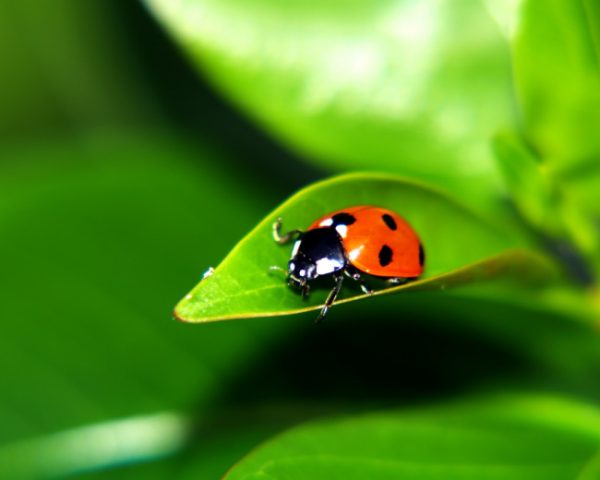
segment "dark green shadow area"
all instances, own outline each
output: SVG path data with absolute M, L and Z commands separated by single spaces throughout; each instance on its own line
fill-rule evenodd
M 190 462 L 185 478 L 217 478 L 235 461 L 247 453 L 259 442 L 285 429 L 309 419 L 326 418 L 375 410 L 437 403 L 459 398 L 472 398 L 483 392 L 509 391 L 548 392 L 599 401 L 600 390 L 594 381 L 600 374 L 600 339 L 586 326 L 573 323 L 559 315 L 511 306 L 502 302 L 462 298 L 451 294 L 410 293 L 394 298 L 381 298 L 334 307 L 323 324 L 315 325 L 312 313 L 287 318 L 295 327 L 258 361 L 246 364 L 215 404 L 200 414 L 195 443 L 183 454 L 182 462 Z

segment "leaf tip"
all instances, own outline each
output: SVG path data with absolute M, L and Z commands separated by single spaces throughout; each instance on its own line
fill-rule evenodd
M 175 307 L 173 311 L 173 316 L 175 320 L 182 322 L 188 323 L 197 321 L 193 318 L 193 314 L 190 315 L 189 302 L 191 295 L 188 295 L 182 299 Z

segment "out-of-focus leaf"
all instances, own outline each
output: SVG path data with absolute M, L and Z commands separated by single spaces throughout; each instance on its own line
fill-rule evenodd
M 597 279 L 600 275 L 600 190 L 600 170 L 597 166 L 600 159 L 600 58 L 600 3 L 590 0 L 575 1 L 553 0 L 544 3 L 531 0 L 525 0 L 520 7 L 513 42 L 513 51 L 516 85 L 524 121 L 526 137 L 544 163 L 544 168 L 548 178 L 557 186 L 560 201 L 556 213 L 571 237 L 594 271 Z
M 581 259 L 576 258 L 574 252 L 564 252 L 574 270 L 586 270 L 577 273 L 580 278 L 588 280 L 594 270 L 597 277 L 600 273 L 600 188 L 600 170 L 595 166 L 586 169 L 585 175 L 574 174 L 565 176 L 552 174 L 548 162 L 541 162 L 517 135 L 503 134 L 497 137 L 494 142 L 496 157 L 516 206 L 524 217 L 534 226 L 563 248 L 573 244 L 578 248 Z
M 183 416 L 168 411 L 151 415 L 117 420 L 100 424 L 89 425 L 19 442 L 0 448 L 0 475 L 4 478 L 15 480 L 46 479 L 61 478 L 104 468 L 113 468 L 125 464 L 162 458 L 180 450 L 189 439 L 191 430 L 191 422 Z
M 450 191 L 463 201 L 472 200 L 477 209 L 489 211 L 497 198 L 501 183 L 489 150 L 489 139 L 499 126 L 513 123 L 513 104 L 508 47 L 497 26 L 482 2 L 422 0 L 332 1 L 323 2 L 255 0 L 145 0 L 150 7 L 218 88 L 252 117 L 279 138 L 314 161 L 338 170 L 373 168 L 424 180 Z
M 545 173 L 545 167 L 523 143 L 517 136 L 509 134 L 503 134 L 496 137 L 494 144 L 494 148 L 498 162 L 513 200 L 523 216 L 533 225 L 539 229 L 551 235 L 558 235 L 561 231 L 561 225 L 556 212 L 556 195 Z
M 590 270 L 583 276 L 585 277 L 594 277 L 596 282 L 600 279 L 600 214 L 595 213 L 586 205 L 581 205 L 577 200 L 578 196 L 578 192 L 574 191 L 568 187 L 562 189 L 562 201 L 557 212 L 569 233 L 570 237 L 578 248 L 582 258 L 585 259 L 586 270 Z M 593 282 L 593 278 L 589 279 Z
M 378 205 L 395 211 L 405 218 L 419 234 L 426 252 L 425 272 L 421 280 L 403 286 L 376 291 L 376 294 L 402 290 L 441 289 L 493 276 L 512 275 L 516 279 L 542 283 L 555 278 L 552 267 L 541 255 L 525 249 L 527 241 L 513 232 L 500 229 L 444 195 L 423 185 L 392 176 L 372 174 L 351 174 L 318 183 L 301 191 L 265 219 L 243 240 L 239 243 L 214 273 L 199 284 L 176 308 L 176 316 L 184 321 L 200 322 L 235 318 L 287 314 L 320 308 L 331 286 L 325 282 L 303 302 L 298 294 L 288 287 L 280 273 L 267 270 L 270 265 L 286 266 L 290 255 L 290 249 L 276 244 L 272 239 L 271 226 L 277 218 L 282 217 L 284 230 L 305 229 L 316 219 L 330 212 L 356 205 Z M 360 290 L 346 287 L 341 294 L 342 301 L 364 297 Z
M 552 397 L 518 397 L 504 396 L 462 402 L 443 407 L 386 412 L 335 420 L 324 420 L 297 427 L 276 437 L 254 450 L 231 469 L 226 476 L 226 480 L 271 478 L 302 479 L 367 478 L 421 480 L 445 479 L 510 480 L 575 480 L 597 478 L 600 446 L 600 413 L 595 407 Z
M 534 0 L 524 0 L 520 8 L 513 43 L 513 57 L 517 91 L 528 139 L 546 162 L 553 173 L 575 171 L 598 161 L 600 157 L 600 56 L 600 4 L 593 0 L 570 1 L 566 0 L 550 0 L 542 2 Z
M 0 364 L 11 367 L 0 369 L 0 445 L 52 434 L 79 426 L 165 411 L 184 411 L 193 406 L 200 408 L 220 393 L 239 363 L 265 351 L 265 342 L 281 328 L 262 321 L 242 325 L 234 322 L 205 330 L 198 336 L 183 324 L 171 321 L 171 309 L 183 289 L 198 278 L 209 263 L 226 255 L 228 247 L 257 222 L 274 200 L 256 178 L 238 169 L 239 175 L 227 168 L 227 160 L 205 148 L 195 148 L 158 136 L 153 139 L 88 137 L 75 144 L 59 142 L 1 151 L 4 162 L 0 179 Z M 240 214 L 235 222 L 223 222 L 223 210 Z M 202 244 L 202 253 L 189 254 Z
M 4 139 L 39 133 L 46 137 L 51 132 L 86 128 L 102 128 L 155 123 L 160 117 L 153 99 L 128 49 L 122 47 L 126 40 L 121 29 L 116 24 L 110 2 L 84 3 L 74 0 L 57 0 L 50 2 L 38 2 L 30 0 L 6 0 L 0 3 L 0 56 L 2 60 L 0 71 L 0 136 Z
M 392 296 L 383 296 L 372 302 L 359 302 L 338 307 L 335 318 L 315 330 L 308 315 L 297 319 L 306 327 L 283 340 L 259 362 L 242 367 L 230 384 L 229 400 L 242 407 L 208 412 L 193 443 L 181 454 L 171 460 L 181 478 L 220 478 L 230 466 L 258 443 L 284 428 L 310 417 L 338 416 L 343 412 L 362 410 L 382 401 L 412 405 L 417 401 L 450 393 L 456 394 L 474 389 L 499 389 L 505 384 L 512 388 L 567 388 L 571 393 L 599 399 L 600 389 L 596 380 L 600 357 L 599 339 L 587 325 L 571 321 L 572 313 L 560 314 L 529 292 L 523 292 L 523 305 L 517 306 L 503 300 L 481 300 L 441 292 L 434 294 L 406 293 L 400 306 Z M 94 475 L 92 479 L 138 478 L 151 469 L 146 465 Z M 319 352 L 319 355 L 305 355 L 307 351 Z M 228 404 L 222 398 L 218 405 Z

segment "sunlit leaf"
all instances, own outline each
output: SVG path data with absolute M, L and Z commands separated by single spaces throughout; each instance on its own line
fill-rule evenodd
M 426 252 L 426 267 L 422 279 L 408 285 L 382 290 L 377 289 L 376 294 L 402 290 L 441 289 L 490 277 L 507 275 L 519 280 L 547 281 L 553 278 L 551 267 L 542 256 L 526 249 L 527 241 L 510 230 L 500 229 L 444 195 L 423 185 L 391 176 L 372 174 L 351 174 L 322 182 L 301 191 L 270 215 L 236 246 L 215 272 L 200 283 L 177 307 L 175 312 L 178 319 L 195 322 L 291 313 L 315 309 L 322 305 L 331 285 L 325 281 L 303 302 L 298 294 L 287 286 L 281 273 L 267 270 L 272 265 L 286 266 L 290 256 L 290 247 L 283 247 L 273 242 L 271 226 L 277 218 L 282 217 L 284 229 L 306 228 L 316 219 L 330 212 L 354 205 L 374 205 L 390 208 L 406 218 L 420 236 Z M 359 288 L 343 288 L 342 301 L 363 296 Z
M 571 1 L 555 0 L 540 2 L 525 0 L 520 7 L 513 39 L 513 57 L 517 90 L 527 139 L 543 161 L 548 178 L 559 187 L 560 204 L 556 210 L 569 235 L 594 271 L 597 279 L 600 275 L 600 231 L 598 227 L 600 215 L 600 170 L 597 166 L 600 158 L 600 49 L 600 4 L 591 0 Z
M 116 420 L 62 431 L 50 435 L 30 439 L 0 447 L 0 476 L 14 480 L 25 480 L 61 478 L 98 469 L 112 468 L 134 462 L 146 461 L 164 457 L 180 450 L 189 438 L 192 424 L 189 419 L 171 412 L 162 412 L 157 414 Z
M 553 186 L 546 176 L 545 170 L 546 166 L 532 153 L 517 135 L 503 134 L 497 136 L 494 142 L 496 158 L 514 202 L 521 213 L 530 223 L 548 234 L 557 235 L 561 233 L 561 226 L 556 210 L 557 198 Z
M 520 213 L 529 223 L 557 244 L 569 249 L 570 262 L 579 272 L 578 277 L 588 279 L 594 270 L 597 278 L 600 274 L 600 230 L 597 223 L 600 218 L 600 170 L 596 165 L 591 165 L 583 171 L 580 169 L 567 175 L 558 175 L 552 172 L 552 162 L 544 161 L 538 158 L 519 136 L 505 133 L 496 137 L 494 147 L 499 166 L 503 173 L 514 202 Z
M 489 211 L 500 192 L 500 180 L 489 150 L 489 140 L 498 127 L 513 123 L 513 103 L 508 46 L 497 25 L 482 2 L 422 0 L 331 1 L 323 2 L 256 0 L 146 0 L 149 6 L 217 87 L 250 116 L 280 139 L 312 160 L 336 170 L 353 170 L 368 167 L 418 178 L 451 191 L 456 196 L 465 200 L 476 199 L 475 208 Z
M 433 407 L 371 414 L 343 419 L 313 422 L 293 429 L 276 437 L 254 450 L 231 469 L 226 476 L 226 480 L 247 479 L 316 479 L 355 478 L 429 480 L 442 478 L 450 480 L 575 480 L 599 478 L 598 454 L 600 450 L 600 412 L 592 406 L 550 397 L 501 397 L 466 401 L 443 407 Z
M 566 0 L 550 0 L 542 2 L 534 0 L 525 0 L 520 7 L 513 44 L 513 55 L 517 92 L 528 138 L 535 148 L 553 171 L 572 172 L 596 162 L 600 156 L 600 53 L 600 4 L 593 0 L 570 1 Z

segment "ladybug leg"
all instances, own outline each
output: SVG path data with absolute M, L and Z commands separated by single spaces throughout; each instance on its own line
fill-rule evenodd
M 324 306 L 315 322 L 316 323 L 320 323 L 325 316 L 329 308 L 334 302 L 341 288 L 343 279 L 343 275 L 340 271 L 340 273 L 334 274 L 334 279 L 335 277 L 336 284 L 328 296 Z
M 408 279 L 403 277 L 398 277 L 394 278 L 391 278 L 387 280 L 387 283 L 391 286 L 399 286 L 404 284 L 407 283 Z
M 370 286 L 366 285 L 364 282 L 364 280 L 357 270 L 351 267 L 347 267 L 344 272 L 347 276 L 360 283 L 361 290 L 366 294 L 371 295 L 374 293 Z
M 273 236 L 276 242 L 280 244 L 284 244 L 290 240 L 295 236 L 304 233 L 300 230 L 294 230 L 282 235 L 280 231 L 282 222 L 281 217 L 272 225 Z
M 307 284 L 306 284 L 302 287 L 301 292 L 301 297 L 304 298 L 308 296 L 310 292 L 310 286 Z

